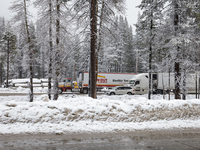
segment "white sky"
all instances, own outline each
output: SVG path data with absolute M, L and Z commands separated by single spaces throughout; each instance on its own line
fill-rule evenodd
M 135 29 L 133 25 L 134 24 L 137 22 L 137 18 L 139 10 L 139 9 L 135 7 L 138 6 L 141 2 L 143 0 L 126 0 L 127 6 L 127 11 L 126 16 L 129 23 L 129 24 L 133 26 L 133 31 L 134 33 Z M 10 19 L 12 15 L 9 9 L 7 9 L 11 6 L 11 2 L 15 1 L 13 0 L 0 0 L 1 4 L 0 2 L 1 6 L 0 4 L 0 16 L 5 18 L 6 20 Z

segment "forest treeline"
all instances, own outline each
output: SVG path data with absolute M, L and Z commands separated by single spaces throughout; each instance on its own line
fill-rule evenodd
M 120 15 L 110 16 L 111 21 L 105 20 L 101 28 L 101 48 L 99 48 L 98 58 L 98 72 L 135 72 L 135 52 L 133 46 L 133 37 L 132 26 L 128 24 L 127 18 Z M 58 60 L 62 75 L 64 77 L 74 78 L 74 68 L 77 76 L 79 71 L 88 71 L 89 63 L 90 42 L 89 39 L 89 24 L 88 20 L 81 20 L 80 16 L 76 14 L 75 10 L 69 10 L 75 12 L 69 12 L 72 14 L 67 14 L 68 10 L 63 6 L 60 22 L 61 26 L 60 44 L 62 48 Z M 29 77 L 29 73 L 27 61 L 27 53 L 25 29 L 19 24 L 14 24 L 13 20 L 5 20 L 4 18 L 0 18 L 0 27 L 1 49 L 0 64 L 2 69 L 0 74 L 1 82 L 5 80 L 7 76 L 7 65 L 9 65 L 9 79 L 18 78 L 25 78 Z M 42 16 L 34 23 L 29 17 L 29 26 L 31 39 L 33 43 L 33 56 L 34 54 L 33 69 L 34 71 L 33 78 L 48 78 L 49 58 L 55 56 L 49 52 L 50 47 L 49 40 L 49 19 L 43 11 L 42 8 L 45 4 L 37 4 L 38 11 L 42 13 Z M 52 52 L 55 47 L 56 43 L 56 39 L 55 19 L 56 16 L 52 16 Z M 13 42 L 8 46 L 8 42 Z M 84 17 L 87 19 L 88 15 Z M 47 9 L 46 13 L 48 13 Z

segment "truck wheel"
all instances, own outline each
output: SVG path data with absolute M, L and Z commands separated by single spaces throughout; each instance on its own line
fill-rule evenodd
M 132 95 L 132 93 L 130 92 L 126 93 L 129 95 Z
M 60 87 L 58 90 L 59 94 L 62 94 L 63 91 Z
M 113 92 L 111 92 L 110 95 L 115 95 L 115 93 Z
M 84 88 L 83 90 L 83 94 L 87 94 L 88 93 L 88 89 Z

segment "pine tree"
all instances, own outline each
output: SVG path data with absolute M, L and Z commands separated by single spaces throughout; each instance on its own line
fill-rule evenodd
M 120 6 L 124 6 L 121 4 L 124 3 L 124 0 L 116 1 L 102 0 L 104 1 L 95 0 L 91 0 L 90 2 L 86 0 L 76 0 L 74 3 L 75 9 L 77 12 L 77 14 L 82 14 L 77 16 L 78 22 L 79 24 L 79 20 L 84 26 L 84 31 L 90 25 L 90 72 L 89 78 L 90 77 L 89 89 L 92 91 L 88 93 L 91 97 L 96 98 L 96 73 L 94 72 L 98 71 L 97 66 L 97 60 L 96 60 L 98 56 L 97 54 L 101 48 L 102 38 L 102 34 L 103 28 L 101 19 L 105 20 L 102 22 L 108 21 L 109 16 L 113 14 L 113 12 L 112 8 L 115 8 L 120 9 Z M 97 27 L 98 23 L 99 24 L 101 25 Z M 89 22 L 85 22 L 85 20 L 87 21 Z M 111 6 L 113 7 L 108 7 Z M 99 37 L 96 36 L 98 35 Z
M 8 24 L 6 27 L 5 31 L 2 36 L 2 40 L 1 43 L 3 52 L 7 53 L 6 54 L 6 58 L 7 70 L 6 69 L 7 74 L 6 77 L 7 75 L 6 82 L 6 87 L 8 87 L 8 81 L 10 77 L 9 75 L 10 69 L 10 60 L 12 55 L 16 53 L 15 51 L 16 49 L 16 37 L 12 31 L 11 28 L 12 27 Z
M 152 66 L 148 66 L 153 70 L 155 69 L 160 72 L 164 71 L 175 72 L 175 99 L 181 99 L 180 93 L 182 88 L 183 99 L 186 99 L 186 77 L 188 73 L 197 69 L 196 65 L 198 61 L 198 53 L 196 50 L 198 46 L 198 41 L 194 33 L 198 33 L 194 15 L 195 8 L 198 4 L 197 1 L 177 0 L 155 1 L 151 0 L 152 1 L 143 1 L 139 8 L 146 8 L 141 18 L 137 23 L 136 46 L 144 52 L 147 48 L 146 43 L 151 43 L 148 37 L 152 37 L 153 34 L 152 53 Z M 151 27 L 151 21 L 153 21 L 153 30 L 152 34 L 146 30 Z M 148 58 L 148 56 L 140 52 L 143 58 Z M 150 16 L 148 23 L 148 15 Z M 155 7 L 156 9 L 150 9 Z M 151 15 L 153 10 L 153 16 Z
M 123 34 L 124 50 L 125 51 L 124 54 L 123 58 L 124 66 L 124 71 L 129 73 L 133 72 L 131 73 L 135 72 L 136 60 L 133 44 L 134 41 L 133 40 L 132 27 L 130 26 L 129 25 L 126 18 L 125 19 L 123 25 L 124 27 L 122 28 Z
M 2 44 L 0 44 L 0 84 L 1 86 L 5 77 L 4 65 L 5 63 L 4 64 L 5 60 L 5 55 L 4 57 L 5 54 L 3 52 L 2 47 L 3 49 Z M 2 41 L 3 34 L 5 30 L 5 22 L 4 18 L 1 18 L 0 16 L 0 41 Z
M 40 42 L 39 41 L 40 48 L 40 52 L 43 56 L 44 54 L 46 55 L 48 59 L 42 61 L 45 61 L 48 63 L 48 96 L 50 100 L 51 98 L 52 79 L 53 73 L 52 74 L 53 61 L 53 57 L 52 59 L 54 46 L 53 36 L 55 15 L 54 11 L 55 1 L 51 0 L 43 0 L 45 1 L 36 0 L 34 3 L 35 7 L 38 8 L 39 19 L 38 20 L 37 24 L 38 28 L 37 37 Z M 44 62 L 42 62 L 43 65 Z M 44 73 L 44 70 L 43 71 Z
M 69 35 L 71 34 L 70 29 L 69 22 L 67 22 L 67 21 L 72 13 L 65 8 L 68 8 L 66 1 L 62 0 L 46 0 L 42 1 L 38 0 L 35 0 L 35 6 L 38 8 L 39 12 L 39 19 L 37 24 L 39 29 L 38 32 L 37 36 L 40 42 L 40 49 L 41 47 L 40 53 L 43 53 L 47 55 L 47 59 L 44 61 L 48 63 L 47 69 L 48 67 L 48 96 L 50 100 L 51 98 L 51 89 L 52 81 L 51 81 L 53 78 L 53 91 L 54 95 L 53 99 L 56 100 L 58 99 L 58 95 L 59 93 L 58 88 L 58 84 L 63 75 L 67 72 L 64 69 L 68 68 L 67 64 L 67 60 L 69 52 L 71 48 L 69 45 L 73 43 Z M 69 62 L 68 65 L 70 65 Z M 42 64 L 44 63 L 43 61 Z
M 144 27 L 142 19 L 140 13 L 138 13 L 138 19 L 136 25 L 135 23 L 136 29 L 136 35 L 134 37 L 134 46 L 136 50 L 136 73 L 138 73 L 147 72 L 147 68 L 145 64 L 142 62 L 145 62 L 146 65 L 146 61 L 145 61 L 143 61 L 147 59 L 145 48 L 146 46 L 145 36 L 144 37 L 145 33 L 144 34 L 145 30 L 143 30 Z
M 27 54 L 27 58 L 26 58 L 28 62 L 29 71 L 30 83 L 29 82 L 30 92 L 29 94 L 30 98 L 30 102 L 33 102 L 33 47 L 35 47 L 31 44 L 33 44 L 31 40 L 32 40 L 30 34 L 30 28 L 29 30 L 30 21 L 29 23 L 30 15 L 28 9 L 28 2 L 31 2 L 28 0 L 18 0 L 14 1 L 12 6 L 9 8 L 13 11 L 16 12 L 16 15 L 14 16 L 12 20 L 14 23 L 19 22 L 20 22 L 20 26 L 19 29 L 24 29 L 22 30 L 24 37 L 25 41 L 24 47 L 25 45 L 24 49 L 28 48 Z
M 194 49 L 193 53 L 192 50 L 195 48 L 191 45 L 195 45 L 197 44 L 193 44 L 197 42 L 194 35 L 194 20 L 195 20 L 192 12 L 190 11 L 194 8 L 191 8 L 195 5 L 194 1 L 182 0 L 183 1 L 172 0 L 168 0 L 168 9 L 165 11 L 167 12 L 166 16 L 166 21 L 164 21 L 168 24 L 167 28 L 163 28 L 166 34 L 165 38 L 167 38 L 166 44 L 165 46 L 168 50 L 168 58 L 170 58 L 170 62 L 174 62 L 175 83 L 175 99 L 181 99 L 181 88 L 183 95 L 183 99 L 186 99 L 186 80 L 187 72 L 191 72 L 196 69 L 192 69 L 194 65 L 193 63 L 188 63 L 191 62 L 196 62 L 196 58 L 192 56 L 196 56 L 197 54 Z
M 59 0 L 56 0 L 56 15 L 57 13 L 56 22 L 56 46 L 55 50 L 56 48 L 54 55 L 54 61 L 53 59 L 54 64 L 52 65 L 54 65 L 54 69 L 55 69 L 53 73 L 53 78 L 54 82 L 53 86 L 54 90 L 54 95 L 53 100 L 57 100 L 58 98 L 59 93 L 58 88 L 59 77 L 61 72 L 60 71 L 59 60 L 60 62 L 59 58 L 60 60 L 60 47 L 61 49 L 60 44 L 60 12 L 61 14 L 60 9 L 60 4 Z
M 148 57 L 149 61 L 148 61 L 149 79 L 149 86 L 148 99 L 151 99 L 152 87 L 151 82 L 152 84 L 152 79 L 151 75 L 153 71 L 152 68 L 152 61 L 153 55 L 152 57 L 153 51 L 153 50 L 156 44 L 154 38 L 155 40 L 156 33 L 156 29 L 158 22 L 162 16 L 161 13 L 163 6 L 163 1 L 159 0 L 144 0 L 140 3 L 142 4 L 139 6 L 143 11 L 143 13 L 141 17 L 142 18 L 141 22 L 143 25 L 139 27 L 141 27 L 143 28 L 139 30 L 143 30 L 144 34 L 142 39 L 147 43 L 146 48 L 147 50 L 148 48 Z

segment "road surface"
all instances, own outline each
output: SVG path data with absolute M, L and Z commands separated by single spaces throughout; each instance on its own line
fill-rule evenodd
M 138 131 L 126 133 L 93 133 L 89 134 L 85 133 L 79 134 L 57 135 L 0 135 L 0 149 L 3 150 L 35 150 L 35 149 L 40 150 L 200 150 L 200 129 L 174 130 L 162 131 Z

